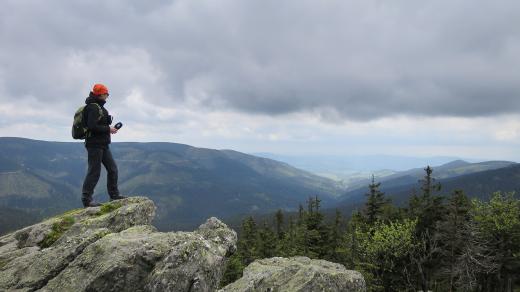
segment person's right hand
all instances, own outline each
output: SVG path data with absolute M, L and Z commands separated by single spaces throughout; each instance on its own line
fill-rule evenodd
M 118 130 L 119 129 L 113 128 L 115 127 L 110 127 L 110 133 L 112 134 L 116 134 Z

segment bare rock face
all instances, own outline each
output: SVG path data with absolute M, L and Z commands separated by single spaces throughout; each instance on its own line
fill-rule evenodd
M 274 257 L 254 261 L 244 269 L 243 277 L 219 290 L 219 292 L 251 292 L 255 291 L 286 292 L 299 291 L 297 292 L 332 291 L 366 291 L 366 285 L 363 277 L 359 272 L 345 269 L 343 265 L 322 260 L 310 259 L 306 257 L 294 257 L 288 258 Z
M 100 207 L 73 210 L 40 223 L 0 237 L 0 291 L 215 291 L 222 276 L 228 256 L 236 250 L 237 234 L 216 218 L 210 218 L 196 230 L 192 232 L 158 232 L 151 224 L 155 214 L 155 207 L 152 201 L 144 197 L 132 197 L 127 199 L 107 203 Z

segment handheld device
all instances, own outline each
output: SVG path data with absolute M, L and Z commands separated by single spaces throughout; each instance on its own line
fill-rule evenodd
M 119 123 L 116 123 L 114 127 L 119 130 L 123 125 L 121 122 L 117 122 Z

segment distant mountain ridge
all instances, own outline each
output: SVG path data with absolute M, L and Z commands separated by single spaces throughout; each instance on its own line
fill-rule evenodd
M 283 161 L 300 168 L 309 170 L 310 169 L 318 171 L 348 168 L 352 170 L 365 171 L 386 170 L 399 171 L 403 171 L 429 164 L 434 165 L 442 165 L 462 158 L 447 156 L 415 157 L 400 155 L 332 155 L 289 155 L 261 152 L 256 153 L 252 153 L 253 155 Z
M 456 169 L 461 166 L 475 170 L 482 167 L 491 169 L 479 171 L 474 171 L 459 175 L 446 177 L 443 178 L 442 171 L 437 172 L 435 167 L 432 175 L 441 185 L 440 195 L 449 196 L 454 190 L 461 189 L 471 198 L 478 198 L 484 200 L 488 200 L 494 192 L 498 191 L 507 192 L 520 192 L 520 164 L 501 161 L 497 162 L 484 163 L 466 164 L 458 162 L 453 164 L 451 170 Z M 385 181 L 381 181 L 380 190 L 384 192 L 386 196 L 390 198 L 396 203 L 400 205 L 405 205 L 414 190 L 418 191 L 420 187 L 418 181 L 410 182 L 417 177 L 411 176 L 405 176 L 392 179 Z M 338 208 L 350 211 L 361 206 L 364 202 L 368 188 L 365 186 L 346 193 L 338 204 Z M 507 165 L 502 167 L 492 168 L 500 165 Z M 440 166 L 438 169 L 444 169 Z
M 473 173 L 502 168 L 515 164 L 515 162 L 509 161 L 491 161 L 472 163 L 462 160 L 456 160 L 437 166 L 432 166 L 436 178 L 441 179 L 450 178 Z M 388 187 L 394 187 L 402 185 L 414 184 L 415 183 L 424 176 L 424 167 L 419 168 L 414 168 L 406 171 L 402 171 L 386 176 L 375 179 Z M 365 188 L 370 182 L 369 178 L 359 181 L 349 187 L 349 191 L 355 190 L 361 188 Z
M 368 184 L 369 178 L 373 175 L 379 179 L 393 175 L 397 175 L 402 176 L 401 172 L 428 165 L 440 165 L 461 159 L 457 157 L 438 156 L 426 157 L 420 157 L 389 155 L 330 155 L 326 154 L 322 155 L 288 155 L 269 153 L 252 153 L 255 155 L 286 162 L 298 168 L 309 171 L 321 176 L 333 179 L 341 183 L 345 188 L 352 189 Z
M 150 196 L 158 207 L 155 225 L 163 229 L 190 229 L 209 216 L 224 216 L 246 212 L 264 212 L 281 208 L 292 208 L 311 195 L 318 195 L 328 202 L 334 202 L 344 191 L 336 182 L 270 159 L 257 157 L 230 150 L 218 150 L 193 147 L 188 145 L 175 143 L 140 143 L 125 142 L 112 144 L 111 148 L 120 171 L 120 189 L 123 194 Z M 0 206 L 17 209 L 35 215 L 39 218 L 56 214 L 68 209 L 80 206 L 81 186 L 86 170 L 86 152 L 82 143 L 40 141 L 21 138 L 0 137 Z M 101 178 L 96 188 L 95 199 L 102 201 L 107 201 L 104 169 Z
M 163 230 L 190 230 L 202 220 L 210 216 L 228 218 L 252 214 L 268 213 L 282 208 L 287 211 L 296 210 L 300 203 L 304 204 L 309 196 L 320 196 L 323 209 L 363 203 L 369 180 L 362 181 L 358 188 L 348 191 L 338 182 L 294 167 L 287 163 L 230 150 L 219 150 L 193 147 L 185 144 L 157 142 L 147 143 L 124 142 L 112 144 L 111 148 L 120 169 L 120 188 L 123 194 L 149 196 L 158 207 L 155 225 Z M 86 170 L 86 152 L 82 143 L 70 142 L 49 142 L 20 138 L 0 137 L 0 208 L 14 215 L 9 217 L 24 216 L 28 220 L 25 224 L 80 206 L 81 186 Z M 456 160 L 434 168 L 434 176 L 448 187 L 461 185 L 478 186 L 482 189 L 491 190 L 499 186 L 501 190 L 511 189 L 508 180 L 513 179 L 508 172 L 515 162 L 497 161 L 474 163 Z M 422 167 L 396 173 L 380 179 L 383 191 L 396 200 L 406 201 L 412 189 L 424 174 Z M 105 176 L 104 169 L 94 197 L 100 201 L 107 201 Z M 505 171 L 498 180 L 501 185 L 488 179 L 494 170 Z M 477 180 L 472 180 L 470 175 L 483 175 Z M 0 226 L 0 231 L 6 229 Z

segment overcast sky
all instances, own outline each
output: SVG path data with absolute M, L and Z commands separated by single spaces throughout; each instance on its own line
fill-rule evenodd
M 3 0 L 0 10 L 0 135 L 59 141 L 72 141 L 70 129 L 74 112 L 84 101 L 94 83 L 105 83 L 111 92 L 106 108 L 125 125 L 112 141 L 166 141 L 219 149 L 225 148 L 246 152 L 270 152 L 286 154 L 384 154 L 418 156 L 446 155 L 471 158 L 520 160 L 520 1 L 438 0 L 434 1 L 374 0 L 281 1 L 262 0 L 96 1 L 50 1 Z

